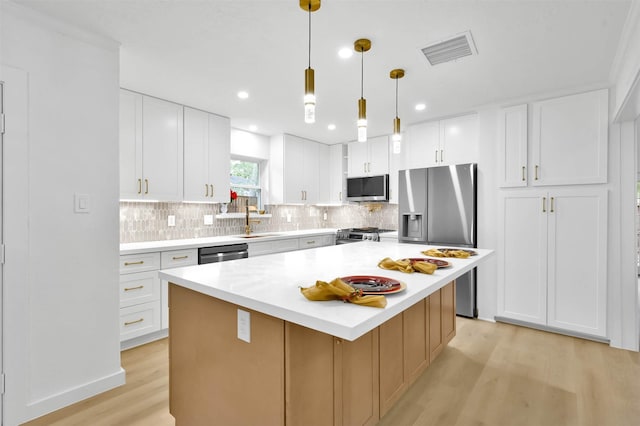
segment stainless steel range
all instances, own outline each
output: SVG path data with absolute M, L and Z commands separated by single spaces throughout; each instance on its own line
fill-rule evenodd
M 361 228 L 351 228 L 339 229 L 337 232 L 336 243 L 337 245 L 364 241 L 379 241 L 379 234 L 383 232 L 390 232 L 395 230 L 380 229 L 376 227 L 365 227 Z

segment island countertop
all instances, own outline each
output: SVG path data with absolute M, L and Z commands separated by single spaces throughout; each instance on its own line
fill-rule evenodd
M 331 335 L 351 341 L 356 339 L 390 319 L 475 267 L 493 254 L 493 249 L 473 249 L 479 254 L 465 259 L 446 258 L 451 267 L 437 269 L 432 275 L 417 273 L 410 274 L 382 269 L 377 266 L 378 262 L 387 256 L 394 259 L 426 257 L 420 252 L 436 246 L 390 242 L 360 242 L 291 252 L 281 253 L 231 261 L 164 270 L 160 271 L 160 278 L 203 294 Z M 350 275 L 368 275 L 389 277 L 404 282 L 407 287 L 405 291 L 387 296 L 387 305 L 384 309 L 362 306 L 336 301 L 309 301 L 301 293 L 299 288 L 315 285 L 316 280 L 328 281 Z

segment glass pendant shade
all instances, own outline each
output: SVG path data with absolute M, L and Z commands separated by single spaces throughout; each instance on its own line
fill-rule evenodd
M 358 138 L 358 142 L 367 142 L 367 130 L 366 107 L 366 99 L 360 98 L 358 101 L 358 118 L 357 122 Z
M 305 88 L 304 103 L 305 119 L 305 123 L 315 123 L 315 112 L 316 98 L 314 92 L 314 70 L 311 68 L 307 68 L 305 71 Z

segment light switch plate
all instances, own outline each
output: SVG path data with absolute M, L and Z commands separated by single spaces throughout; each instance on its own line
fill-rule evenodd
M 74 213 L 90 213 L 91 209 L 91 200 L 89 194 L 80 194 L 76 193 L 74 196 Z
M 168 226 L 170 227 L 174 227 L 175 225 L 175 215 L 168 215 Z
M 250 312 L 239 309 L 237 311 L 237 335 L 238 339 L 242 340 L 250 344 L 251 337 L 250 324 Z
M 213 225 L 213 215 L 204 215 L 204 225 Z

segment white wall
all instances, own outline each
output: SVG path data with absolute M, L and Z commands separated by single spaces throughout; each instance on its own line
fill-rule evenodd
M 231 155 L 234 156 L 254 158 L 268 160 L 270 155 L 270 141 L 269 137 L 237 129 L 232 128 L 230 137 L 231 141 Z
M 124 373 L 120 367 L 118 279 L 118 101 L 119 69 L 118 48 L 114 43 L 85 34 L 7 2 L 2 2 L 2 68 L 7 90 L 5 102 L 6 122 L 4 169 L 5 203 L 4 208 L 6 257 L 4 283 L 4 370 L 6 374 L 6 392 L 4 396 L 4 425 L 15 425 L 124 383 Z M 90 198 L 91 213 L 74 214 L 74 194 L 87 194 Z

